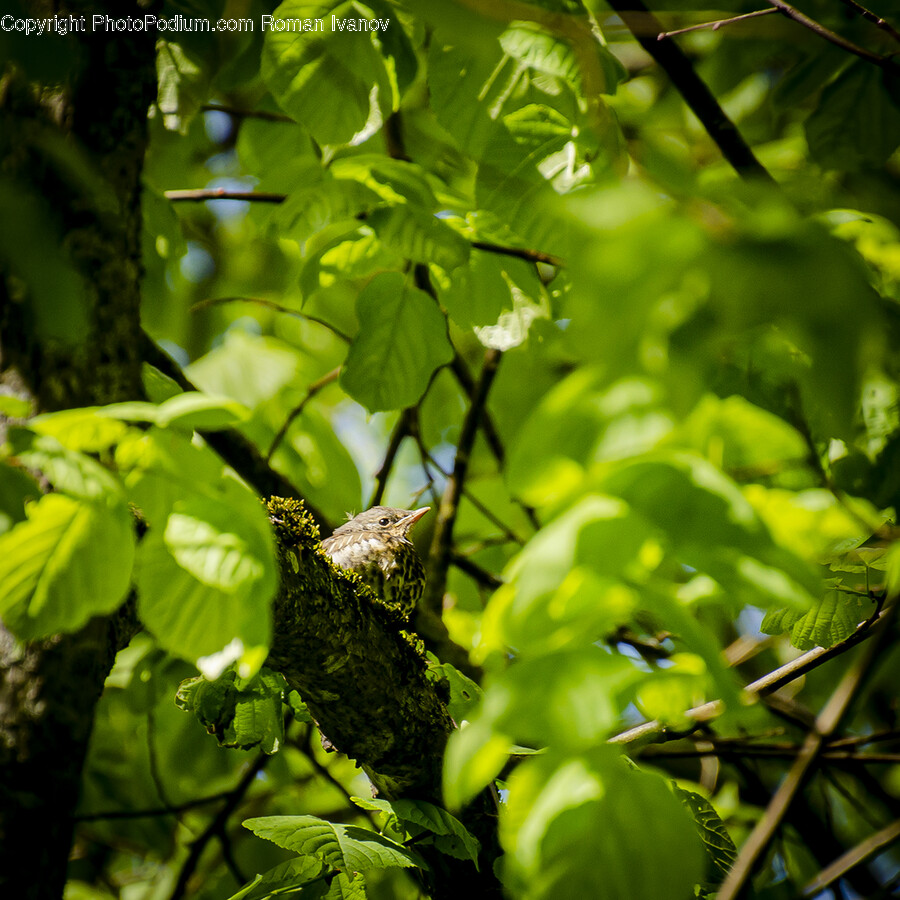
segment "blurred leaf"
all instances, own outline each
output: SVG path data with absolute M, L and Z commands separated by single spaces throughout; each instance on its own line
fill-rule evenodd
M 16 524 L 26 520 L 26 504 L 40 498 L 40 490 L 36 482 L 22 469 L 0 462 L 0 535 L 10 530 Z
M 368 32 L 339 35 L 332 32 L 333 16 L 342 22 L 348 17 L 359 17 L 365 10 L 351 3 L 334 0 L 312 4 L 303 0 L 288 0 L 275 9 L 276 18 L 284 20 L 320 20 L 323 30 L 313 21 L 315 30 L 270 29 L 266 34 L 262 60 L 262 77 L 280 106 L 321 144 L 347 143 L 362 130 L 373 113 L 384 119 L 393 105 L 392 92 L 384 62 Z
M 209 396 L 193 390 L 168 399 L 160 405 L 156 423 L 161 427 L 173 426 L 189 430 L 197 429 L 214 431 L 231 427 L 246 417 L 247 411 L 239 403 Z
M 646 522 L 631 513 L 626 505 L 609 497 L 587 495 L 572 508 L 543 528 L 511 563 L 506 573 L 508 583 L 494 594 L 487 609 L 483 626 L 483 642 L 490 648 L 513 647 L 521 656 L 584 646 L 603 637 L 629 618 L 636 601 L 634 593 L 625 581 L 624 574 L 641 570 L 639 556 L 644 543 L 653 536 Z
M 0 219 L 0 265 L 21 281 L 11 283 L 13 301 L 23 309 L 28 320 L 32 321 L 35 333 L 45 340 L 57 340 L 68 346 L 77 344 L 86 338 L 88 331 L 88 299 L 84 285 L 56 234 L 57 229 L 46 202 L 6 178 L 0 178 L 0 204 L 5 212 Z
M 459 810 L 497 777 L 508 760 L 512 743 L 508 737 L 494 732 L 490 723 L 479 716 L 463 727 L 451 733 L 448 743 L 444 761 L 442 793 L 448 808 L 452 810 Z
M 93 616 L 112 612 L 122 603 L 129 588 L 134 551 L 134 537 L 130 515 L 124 506 L 75 499 L 59 494 L 49 494 L 26 507 L 27 518 L 0 537 L 0 614 L 5 622 L 21 639 L 33 639 L 64 631 L 76 631 Z
M 900 79 L 864 60 L 855 60 L 824 89 L 817 107 L 806 121 L 806 135 L 811 155 L 822 167 L 856 171 L 882 165 L 900 144 Z
M 107 408 L 99 407 L 66 410 L 37 416 L 29 421 L 29 428 L 36 433 L 53 437 L 69 449 L 85 453 L 96 453 L 106 450 L 115 444 L 126 434 L 128 429 L 122 422 L 108 416 Z
M 359 295 L 357 302 L 360 330 L 351 347 L 340 377 L 342 387 L 371 412 L 388 409 L 400 409 L 412 405 L 422 396 L 435 369 L 452 360 L 452 349 L 447 338 L 446 324 L 436 304 L 427 294 L 409 285 L 406 278 L 398 273 L 385 273 L 375 277 Z
M 193 662 L 232 647 L 225 656 L 209 662 L 212 670 L 220 669 L 249 649 L 269 644 L 270 632 L 269 604 L 277 582 L 270 523 L 257 499 L 237 481 L 225 478 L 218 497 L 194 495 L 175 501 L 165 524 L 152 527 L 139 546 L 135 578 L 138 589 L 141 619 L 163 648 Z
M 53 436 L 36 434 L 25 428 L 15 427 L 9 429 L 7 438 L 12 457 L 26 467 L 40 470 L 49 481 L 58 489 L 79 498 L 100 502 L 114 503 L 122 499 L 122 488 L 116 477 L 90 456 L 67 449 Z M 64 433 L 67 425 L 78 425 L 82 420 L 77 412 L 71 415 L 63 414 L 59 423 Z
M 701 880 L 704 868 L 704 851 L 688 813 L 657 774 L 627 769 L 610 748 L 600 747 L 583 755 L 535 757 L 522 763 L 509 780 L 508 815 L 501 820 L 501 841 L 507 853 L 506 881 L 531 900 L 560 897 L 590 897 L 602 900 L 694 897 L 694 884 Z

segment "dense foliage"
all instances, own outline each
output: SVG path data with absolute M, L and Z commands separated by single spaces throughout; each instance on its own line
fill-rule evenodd
M 657 39 L 657 34 L 759 9 L 731 0 L 712 13 L 566 0 L 324 0 L 167 2 L 163 17 L 246 17 L 253 29 L 159 32 L 140 199 L 143 271 L 132 333 L 109 332 L 141 365 L 142 389 L 115 378 L 95 351 L 104 295 L 92 295 L 83 218 L 116 230 L 120 175 L 50 121 L 27 120 L 19 97 L 71 96 L 88 58 L 125 40 L 118 34 L 0 34 L 5 68 L 0 172 L 4 443 L 0 471 L 0 607 L 9 672 L 30 647 L 131 615 L 100 700 L 78 715 L 93 727 L 81 778 L 66 898 L 405 898 L 449 896 L 453 884 L 519 899 L 888 896 L 900 880 L 900 755 L 893 599 L 898 587 L 900 248 L 900 33 L 852 1 L 813 0 L 758 16 Z M 377 502 L 434 509 L 416 529 L 429 577 L 417 616 L 403 624 L 316 554 L 316 533 Z M 79 388 L 95 369 L 109 389 Z M 0 726 L 15 695 L 0 691 Z

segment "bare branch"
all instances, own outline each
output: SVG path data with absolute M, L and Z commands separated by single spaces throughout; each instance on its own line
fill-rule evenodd
M 879 630 L 878 638 L 867 645 L 861 655 L 854 661 L 818 716 L 814 727 L 807 735 L 790 769 L 773 796 L 764 814 L 740 850 L 738 857 L 717 894 L 718 900 L 736 900 L 743 893 L 745 886 L 753 871 L 785 817 L 794 799 L 806 781 L 827 740 L 838 728 L 848 712 L 851 703 L 864 682 L 889 630 L 883 626 Z M 896 604 L 883 613 L 887 620 L 894 615 Z
M 441 502 L 430 552 L 428 568 L 429 576 L 422 602 L 426 608 L 435 613 L 441 609 L 452 550 L 452 535 L 472 451 L 479 424 L 486 406 L 487 398 L 502 356 L 499 350 L 488 350 L 485 354 L 481 374 L 463 424 L 457 448 L 453 471 L 448 480 Z
M 820 24 L 783 0 L 765 0 L 773 7 L 789 18 L 811 31 L 823 39 L 842 49 L 890 72 L 900 73 L 900 68 L 892 58 L 874 53 L 858 45 Z
M 900 33 L 888 22 L 861 5 L 855 0 L 840 0 L 843 3 L 863 18 L 872 23 L 889 35 L 895 40 L 900 42 Z
M 289 308 L 270 300 L 262 298 L 234 296 L 236 297 L 226 297 L 208 298 L 193 304 L 190 308 L 191 313 L 207 308 L 233 302 L 244 302 L 258 305 L 311 322 L 318 324 L 324 327 L 345 343 L 351 343 L 352 338 L 332 324 L 318 317 Z
M 658 41 L 656 35 L 665 31 L 660 23 L 641 0 L 610 0 L 610 5 L 620 16 L 625 24 L 643 48 L 666 73 L 691 110 L 696 115 L 724 157 L 739 175 L 774 182 L 773 178 L 757 159 L 753 152 L 706 85 L 696 73 L 689 59 L 673 41 Z
M 827 649 L 816 647 L 748 685 L 745 689 L 747 693 L 765 696 L 816 668 L 833 658 L 842 654 L 882 629 L 890 607 L 883 610 L 858 626 L 855 632 L 839 643 Z M 658 720 L 652 720 L 627 730 L 609 739 L 611 743 L 628 743 L 655 735 L 660 739 L 668 739 L 667 727 Z M 685 712 L 686 716 L 698 722 L 708 721 L 717 717 L 725 710 L 721 700 L 713 700 Z
M 850 850 L 821 872 L 804 887 L 801 896 L 805 898 L 813 898 L 842 878 L 850 871 L 883 851 L 886 847 L 900 839 L 900 820 L 896 820 Z
M 559 257 L 537 250 L 498 245 L 488 242 L 474 240 L 470 243 L 473 248 L 500 255 L 514 257 L 528 262 L 545 264 L 560 268 L 565 267 L 565 262 Z
M 279 204 L 286 200 L 287 195 L 279 193 L 252 191 L 229 190 L 224 188 L 208 188 L 204 189 L 171 190 L 163 192 L 166 199 L 175 202 L 204 202 L 208 200 L 236 200 L 252 202 Z
M 718 31 L 721 27 L 750 19 L 768 15 L 778 12 L 775 8 L 769 8 L 735 16 L 697 24 L 665 32 L 662 32 L 657 35 L 657 40 L 662 40 L 686 33 L 708 29 L 714 31 Z
M 368 506 L 372 507 L 380 504 L 384 496 L 386 485 L 401 445 L 404 439 L 412 433 L 412 421 L 416 414 L 416 409 L 411 407 L 402 411 L 389 440 L 388 446 L 381 466 L 376 474 L 374 490 Z
M 495 590 L 503 584 L 503 580 L 492 573 L 479 566 L 470 559 L 462 554 L 453 552 L 450 558 L 451 564 L 467 574 L 480 585 L 491 591 Z
M 178 878 L 168 900 L 180 900 L 185 894 L 189 880 L 195 871 L 203 852 L 208 844 L 214 837 L 223 834 L 227 820 L 243 799 L 259 773 L 265 766 L 270 758 L 261 752 L 249 767 L 238 783 L 226 796 L 225 802 L 201 834 L 192 842 L 190 851 L 179 871 Z
M 336 381 L 340 374 L 341 368 L 339 365 L 308 386 L 306 394 L 299 404 L 292 409 L 273 440 L 266 455 L 266 461 L 270 462 L 274 454 L 286 435 L 291 425 L 302 412 L 308 403 L 323 389 Z

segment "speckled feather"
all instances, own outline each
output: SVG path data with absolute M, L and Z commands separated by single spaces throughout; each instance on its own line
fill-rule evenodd
M 413 610 L 423 591 L 425 576 L 425 570 L 408 535 L 413 526 L 431 507 L 425 507 L 413 511 L 379 506 L 361 513 L 335 530 L 332 536 L 322 541 L 322 548 L 336 565 L 355 572 L 387 604 L 398 607 L 407 614 Z

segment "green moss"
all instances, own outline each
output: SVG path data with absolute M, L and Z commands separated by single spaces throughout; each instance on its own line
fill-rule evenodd
M 319 549 L 319 531 L 301 501 L 272 498 L 267 507 L 275 526 L 281 569 L 281 589 L 274 605 L 274 640 L 267 665 L 283 673 L 291 688 L 297 690 L 330 743 L 362 765 L 381 792 L 393 797 L 413 791 L 417 796 L 438 797 L 442 751 L 453 724 L 442 700 L 427 676 L 427 663 L 420 639 L 401 630 L 394 612 L 386 608 L 356 576 L 338 568 Z

